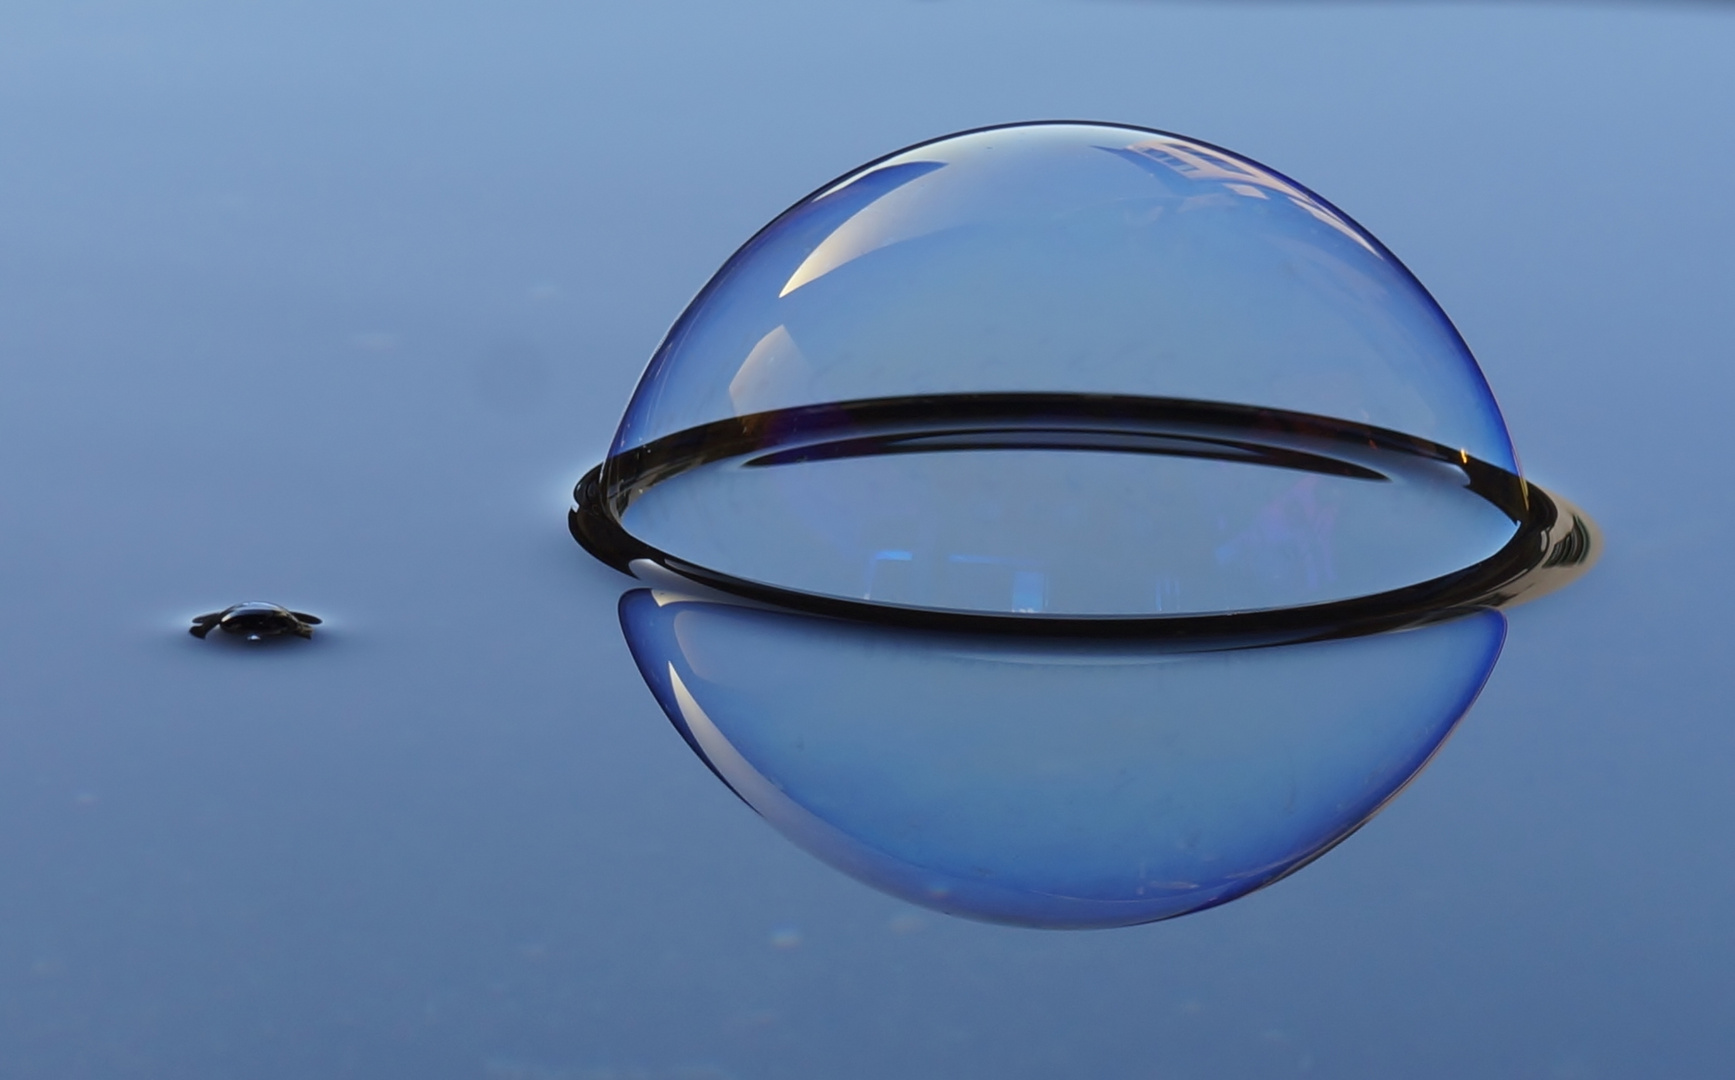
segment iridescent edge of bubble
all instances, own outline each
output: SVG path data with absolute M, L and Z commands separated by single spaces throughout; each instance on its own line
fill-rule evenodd
M 1564 586 L 1587 571 L 1601 553 L 1600 531 L 1578 507 L 1511 472 L 1454 448 L 1373 425 L 1300 412 L 1213 402 L 1100 394 L 987 393 L 862 399 L 742 415 L 700 425 L 611 456 L 584 475 L 575 488 L 568 528 L 579 544 L 597 560 L 636 577 L 661 571 L 693 586 L 793 611 L 878 624 L 950 632 L 1048 637 L 1135 638 L 1214 648 L 1279 644 L 1384 632 L 1525 602 Z M 649 488 L 700 465 L 752 453 L 811 458 L 895 451 L 900 444 L 948 439 L 954 448 L 1005 448 L 1017 439 L 1037 439 L 1044 449 L 1115 450 L 1262 459 L 1268 464 L 1336 462 L 1338 468 L 1358 469 L 1357 458 L 1443 463 L 1463 472 L 1466 487 L 1510 517 L 1516 529 L 1500 550 L 1475 564 L 1404 587 L 1330 602 L 1269 609 L 1174 615 L 1071 615 L 985 612 L 902 605 L 797 590 L 729 574 L 679 558 L 636 537 L 623 525 L 624 510 Z

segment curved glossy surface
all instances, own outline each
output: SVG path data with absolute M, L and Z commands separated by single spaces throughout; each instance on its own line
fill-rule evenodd
M 1378 241 L 1317 195 L 1255 161 L 1191 139 L 1125 126 L 1050 122 L 964 132 L 892 154 L 828 185 L 777 218 L 736 253 L 683 313 L 650 363 L 623 418 L 600 482 L 612 527 L 677 563 L 758 588 L 930 610 L 1088 618 L 1194 616 L 1338 603 L 1416 586 L 1485 562 L 1519 540 L 1526 522 L 1507 507 L 1474 496 L 1458 465 L 1518 476 L 1502 417 L 1474 360 L 1434 300 Z M 1297 424 L 1378 441 L 1423 446 L 1424 469 L 1346 467 L 1282 444 Z M 850 428 L 857 412 L 893 402 L 918 419 L 901 432 Z M 1187 431 L 1147 429 L 1152 409 L 1210 414 Z M 988 431 L 978 415 L 984 402 L 1015 402 Z M 646 474 L 644 458 L 687 460 L 679 469 Z M 819 430 L 837 445 L 820 453 L 807 445 Z M 755 452 L 730 462 L 724 449 Z
M 622 627 L 643 676 L 674 725 L 723 781 L 789 839 L 848 874 L 912 902 L 977 919 L 1048 928 L 1104 927 L 1154 921 L 1225 903 L 1294 871 L 1361 826 L 1421 768 L 1474 700 L 1498 657 L 1507 623 L 1493 610 L 1400 633 L 1267 648 L 1181 652 L 1158 647 L 924 634 L 635 589 L 619 604 Z
M 1394 256 L 1341 211 L 1284 175 L 1222 148 L 1172 134 L 1120 125 L 1054 122 L 1002 126 L 948 136 L 889 155 L 829 184 L 778 217 L 731 258 L 681 316 L 652 360 L 616 436 L 615 453 L 726 417 L 860 398 L 983 392 L 1108 393 L 1269 407 L 1364 422 L 1428 439 L 1516 471 L 1503 421 L 1475 361 L 1438 305 Z

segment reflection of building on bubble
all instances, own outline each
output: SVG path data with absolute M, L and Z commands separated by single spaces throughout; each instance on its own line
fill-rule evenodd
M 621 598 L 622 628 L 648 686 L 691 746 L 736 793 L 790 839 L 848 873 L 917 904 L 975 918 L 1047 927 L 1113 926 L 1165 918 L 1229 901 L 1298 869 L 1358 828 L 1419 771 L 1471 704 L 1500 652 L 1507 606 L 1567 583 L 1595 559 L 1597 534 L 1582 513 L 1521 479 L 1503 420 L 1477 364 L 1435 301 L 1380 243 L 1322 198 L 1265 166 L 1193 139 L 1113 125 L 1050 123 L 980 129 L 918 145 L 859 169 L 790 208 L 731 258 L 670 330 L 628 407 L 607 460 L 578 483 L 571 531 L 596 557 L 659 583 Z M 771 943 L 790 949 L 800 936 L 784 928 Z

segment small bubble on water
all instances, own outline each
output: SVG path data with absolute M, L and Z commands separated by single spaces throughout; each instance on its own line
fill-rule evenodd
M 315 627 L 324 621 L 317 616 L 288 609 L 279 605 L 260 601 L 245 601 L 221 610 L 193 617 L 189 633 L 204 640 L 214 631 L 254 644 L 293 637 L 308 639 L 313 637 Z

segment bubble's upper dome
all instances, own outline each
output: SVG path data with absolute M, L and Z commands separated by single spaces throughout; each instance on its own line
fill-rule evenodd
M 716 274 L 673 327 L 646 372 L 618 431 L 616 454 L 680 431 L 732 417 L 858 399 L 1007 392 L 1129 395 L 1228 403 L 1327 416 L 1415 435 L 1516 472 L 1511 446 L 1497 406 L 1471 354 L 1438 305 L 1395 257 L 1345 214 L 1291 179 L 1227 150 L 1170 134 L 1102 123 L 1031 123 L 967 132 L 915 146 L 860 168 L 796 204 L 755 236 Z
M 1283 176 L 1217 147 L 1158 132 L 1101 124 L 1033 123 L 966 132 L 908 149 L 857 170 L 781 214 L 728 261 L 677 321 L 641 379 L 608 459 L 575 489 L 574 537 L 623 570 L 642 563 L 758 599 L 851 617 L 1003 619 L 1014 629 L 1105 618 L 1191 633 L 1178 619 L 1298 623 L 1392 617 L 1422 604 L 1471 602 L 1513 578 L 1553 520 L 1527 497 L 1499 411 L 1472 356 L 1434 300 L 1384 247 L 1329 204 Z

